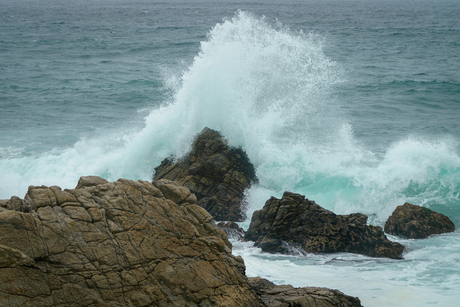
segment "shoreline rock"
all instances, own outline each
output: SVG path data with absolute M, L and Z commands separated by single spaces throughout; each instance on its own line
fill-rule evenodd
M 302 195 L 285 191 L 281 200 L 273 197 L 268 200 L 262 209 L 254 212 L 249 228 L 246 233 L 245 240 L 255 241 L 255 245 L 261 247 L 263 251 L 274 253 L 290 253 L 289 246 L 285 242 L 296 248 L 300 247 L 308 253 L 328 253 L 345 252 L 356 253 L 374 257 L 386 257 L 396 259 L 401 259 L 404 248 L 401 244 L 388 240 L 380 226 L 366 226 L 367 216 L 359 213 L 347 215 L 337 215 L 332 212 L 321 207 L 314 202 L 307 199 Z
M 0 306 L 223 306 L 259 306 L 259 300 L 248 286 L 243 258 L 231 255 L 231 245 L 225 234 L 217 228 L 211 215 L 198 205 L 188 189 L 173 182 L 164 180 L 156 182 L 156 186 L 148 182 L 121 179 L 115 182 L 94 185 L 83 179 L 88 184 L 79 184 L 80 188 L 71 190 L 62 190 L 58 187 L 31 186 L 24 199 L 12 197 L 6 204 L 7 209 L 0 211 Z
M 190 189 L 197 197 L 197 204 L 206 209 L 216 220 L 225 221 L 244 221 L 245 217 L 244 209 L 246 205 L 244 193 L 252 184 L 258 182 L 254 167 L 244 151 L 240 148 L 229 147 L 219 132 L 205 127 L 196 138 L 193 143 L 191 151 L 183 158 L 177 161 L 172 157 L 164 159 L 159 166 L 155 168 L 153 180 L 166 179 L 176 181 Z
M 24 200 L 16 197 L 1 202 L 0 219 L 0 306 L 42 306 L 46 307 L 89 306 L 93 307 L 184 306 L 272 307 L 277 306 L 339 306 L 360 307 L 359 299 L 347 296 L 339 291 L 321 288 L 294 288 L 288 285 L 276 286 L 266 280 L 246 278 L 243 258 L 231 254 L 232 246 L 224 232 L 217 227 L 211 215 L 196 203 L 196 196 L 188 189 L 175 182 L 163 179 L 151 183 L 140 180 L 136 182 L 124 179 L 112 182 L 94 176 L 81 178 L 77 189 L 63 190 L 56 186 L 30 186 Z
M 451 232 L 455 231 L 455 224 L 446 216 L 424 207 L 413 205 L 409 203 L 405 203 L 405 204 L 396 208 L 385 224 L 384 228 L 386 233 L 387 233 L 405 238 L 418 239 L 426 238 L 431 235 Z
M 264 305 L 268 307 L 280 307 L 303 306 L 328 307 L 340 306 L 343 307 L 362 307 L 360 300 L 355 297 L 348 296 L 337 290 L 332 290 L 327 288 L 311 287 L 307 287 L 295 288 L 290 285 L 277 285 L 265 279 L 258 277 L 249 277 L 249 284 L 254 292 L 260 297 Z

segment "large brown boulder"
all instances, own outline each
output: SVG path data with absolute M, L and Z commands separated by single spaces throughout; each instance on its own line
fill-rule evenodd
M 332 307 L 336 306 L 347 307 L 362 307 L 361 303 L 359 299 L 355 297 L 348 296 L 337 290 L 332 290 L 327 288 L 309 287 L 295 288 L 290 285 L 276 285 L 265 279 L 257 277 L 249 278 L 249 283 L 252 289 L 261 299 L 264 305 L 268 307 L 286 307 L 299 306 Z
M 290 286 L 279 286 L 260 278 L 246 279 L 243 259 L 231 254 L 231 245 L 225 233 L 217 228 L 211 215 L 196 204 L 196 197 L 189 189 L 174 182 L 163 179 L 151 183 L 144 181 L 134 181 L 123 179 L 110 183 L 99 177 L 89 176 L 81 178 L 76 189 L 62 191 L 59 187 L 31 186 L 23 200 L 17 197 L 0 201 L 0 306 L 76 306 L 106 307 L 163 306 L 225 306 L 230 307 L 247 306 L 268 307 L 281 306 L 330 307 L 334 306 L 349 307 L 361 306 L 357 298 L 347 296 L 339 291 L 322 288 L 294 288 Z
M 260 247 L 265 251 L 275 253 L 291 253 L 293 248 L 300 247 L 308 253 L 330 253 L 345 252 L 356 253 L 374 257 L 385 257 L 397 259 L 401 259 L 404 248 L 401 244 L 389 241 L 383 232 L 382 227 L 366 225 L 367 216 L 363 214 L 337 215 L 321 207 L 314 202 L 307 199 L 302 195 L 289 192 L 285 192 L 281 199 L 271 197 L 261 210 L 254 212 L 249 228 L 245 236 L 246 240 L 256 241 L 255 245 Z
M 254 168 L 244 151 L 239 148 L 229 147 L 219 132 L 210 129 L 205 127 L 194 141 L 191 151 L 184 157 L 177 161 L 172 157 L 163 160 L 159 166 L 155 168 L 154 180 L 165 179 L 176 181 L 190 189 L 197 197 L 197 204 L 205 208 L 217 221 L 245 221 L 245 204 L 244 193 L 257 179 Z
M 407 238 L 420 239 L 425 238 L 433 234 L 440 234 L 455 231 L 455 224 L 446 216 L 424 207 L 414 205 L 407 203 L 396 208 L 385 224 L 384 228 L 386 233 Z
M 0 202 L 0 306 L 158 306 L 261 306 L 260 300 L 248 285 L 243 260 L 231 254 L 231 246 L 224 232 L 218 229 L 211 215 L 196 203 L 196 198 L 187 188 L 167 180 L 157 181 L 153 184 L 145 181 L 132 181 L 123 179 L 110 183 L 100 178 L 86 177 L 81 179 L 77 189 L 63 190 L 56 186 L 30 186 L 24 200 L 16 197 Z

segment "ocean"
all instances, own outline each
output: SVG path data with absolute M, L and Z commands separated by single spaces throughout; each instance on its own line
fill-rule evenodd
M 368 224 L 382 226 L 396 207 L 407 202 L 429 208 L 448 216 L 460 228 L 460 2 L 452 0 L 264 0 L 171 0 L 167 1 L 127 0 L 0 0 L 0 199 L 24 196 L 29 185 L 58 185 L 64 188 L 74 188 L 80 176 L 97 175 L 110 180 L 121 178 L 150 180 L 154 169 L 166 156 L 184 154 L 189 149 L 194 136 L 205 127 L 220 131 L 232 146 L 242 146 L 255 166 L 260 183 L 248 190 L 248 220 L 240 224 L 247 229 L 253 211 L 261 209 L 270 196 L 280 197 L 285 190 L 300 193 L 337 214 L 360 212 L 369 216 Z M 300 253 L 293 256 L 264 254 L 249 242 L 233 242 L 233 253 L 244 257 L 248 276 L 261 276 L 279 284 L 330 287 L 360 298 L 364 306 L 458 306 L 460 299 L 460 233 L 459 229 L 453 233 L 432 236 L 423 240 L 410 240 L 387 236 L 407 246 L 403 260 L 381 259 L 352 254 L 313 255 Z

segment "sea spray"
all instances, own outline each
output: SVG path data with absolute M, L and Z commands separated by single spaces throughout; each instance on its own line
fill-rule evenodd
M 460 192 L 460 158 L 455 149 L 455 142 L 448 140 L 428 141 L 423 139 L 410 137 L 394 144 L 380 161 L 376 159 L 371 163 L 346 163 L 346 156 L 353 156 L 353 153 L 342 151 L 343 156 L 333 163 L 336 157 L 328 153 L 321 153 L 324 164 L 319 157 L 316 164 L 311 162 L 313 157 L 308 158 L 309 164 L 299 164 L 292 162 L 292 173 L 290 178 L 286 177 L 285 187 L 291 183 L 290 190 L 305 195 L 310 199 L 338 214 L 346 214 L 357 212 L 367 214 L 370 218 L 369 223 L 382 226 L 388 217 L 396 207 L 407 202 L 428 207 L 449 216 L 456 223 L 460 223 Z M 271 192 L 255 186 L 250 194 L 258 204 L 259 209 Z M 283 193 L 281 189 L 272 189 L 272 195 L 278 197 Z M 257 210 L 254 205 L 250 212 Z M 327 168 L 328 163 L 331 167 Z
M 135 179 L 149 179 L 154 167 L 171 154 L 179 156 L 187 150 L 194 136 L 205 126 L 218 130 L 227 137 L 230 143 L 244 148 L 255 165 L 259 168 L 263 184 L 273 188 L 283 181 L 289 182 L 289 187 L 293 186 L 291 178 L 302 180 L 299 176 L 293 177 L 295 164 L 304 165 L 312 161 L 304 161 L 305 150 L 321 152 L 333 146 L 342 127 L 341 113 L 332 103 L 331 93 L 333 84 L 339 82 L 337 65 L 326 57 L 322 51 L 321 38 L 314 34 L 295 33 L 280 25 L 274 26 L 245 12 L 238 12 L 235 17 L 216 25 L 210 32 L 206 41 L 202 42 L 200 51 L 189 68 L 183 73 L 172 100 L 155 109 L 146 117 L 144 129 L 127 134 L 109 135 L 103 133 L 90 139 L 82 139 L 71 148 L 34 157 L 6 159 L 0 161 L 2 172 L 0 197 L 8 197 L 14 194 L 24 194 L 29 184 L 60 185 L 64 187 L 74 187 L 80 175 L 99 175 L 113 181 L 121 177 Z M 277 180 L 271 173 L 277 173 L 282 176 Z
M 343 69 L 323 53 L 323 37 L 316 34 L 293 31 L 280 24 L 272 25 L 263 18 L 257 18 L 246 12 L 238 12 L 235 16 L 216 25 L 208 34 L 192 64 L 179 76 L 170 76 L 171 95 L 145 117 L 144 127 L 138 131 L 103 132 L 98 136 L 82 139 L 71 148 L 47 153 L 35 157 L 7 158 L 0 161 L 0 199 L 14 194 L 22 196 L 31 184 L 58 185 L 69 188 L 75 186 L 79 176 L 93 174 L 112 180 L 123 178 L 150 180 L 154 167 L 171 154 L 179 157 L 188 150 L 194 136 L 206 126 L 220 131 L 233 146 L 242 146 L 255 166 L 260 183 L 248 192 L 248 218 L 272 195 L 278 197 L 286 190 L 303 194 L 320 205 L 340 214 L 359 212 L 370 215 L 370 222 L 381 226 L 395 207 L 407 201 L 431 207 L 458 220 L 459 203 L 460 161 L 454 141 L 448 139 L 435 141 L 413 137 L 395 142 L 381 158 L 361 146 L 354 136 L 351 115 L 347 114 L 337 94 L 337 87 L 344 79 Z
M 1 41 L 0 78 L 0 199 L 15 194 L 23 198 L 28 185 L 58 185 L 64 188 L 74 188 L 80 175 L 99 175 L 113 181 L 121 177 L 150 180 L 154 168 L 165 157 L 186 151 L 194 135 L 206 125 L 218 130 L 234 145 L 243 147 L 257 168 L 260 184 L 248 191 L 248 218 L 272 196 L 280 198 L 285 190 L 298 192 L 338 214 L 361 212 L 370 216 L 368 224 L 381 225 L 396 206 L 408 201 L 448 215 L 458 227 L 460 223 L 459 152 L 460 76 L 458 67 L 459 5 L 457 1 L 360 1 L 286 1 L 281 5 L 268 1 L 222 1 L 216 6 L 208 2 L 144 1 L 139 2 L 93 1 L 89 10 L 79 1 L 62 3 L 44 0 L 31 7 L 22 1 L 3 1 Z M 290 256 L 266 254 L 244 242 L 233 242 L 233 253 L 244 257 L 247 275 L 265 277 L 277 283 L 298 286 L 326 286 L 360 298 L 364 306 L 432 306 L 455 307 L 459 305 L 460 239 L 458 230 L 453 233 L 433 236 L 423 240 L 405 240 L 392 236 L 388 239 L 406 245 L 405 260 L 392 261 L 349 254 Z M 232 16 L 236 7 L 268 17 L 262 18 L 243 12 L 221 21 L 224 16 Z M 272 22 L 276 17 L 291 28 Z

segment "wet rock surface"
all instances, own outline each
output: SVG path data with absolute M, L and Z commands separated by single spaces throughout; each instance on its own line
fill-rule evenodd
M 374 257 L 385 257 L 397 259 L 401 259 L 404 248 L 401 244 L 389 241 L 383 232 L 382 227 L 366 225 L 367 219 L 366 215 L 358 213 L 347 215 L 337 215 L 321 207 L 314 202 L 307 199 L 302 195 L 289 192 L 285 192 L 281 200 L 274 197 L 269 199 L 261 210 L 254 212 L 249 228 L 246 233 L 245 240 L 255 241 L 255 245 L 260 247 L 265 251 L 275 253 L 289 253 L 292 247 L 300 247 L 308 253 L 328 253 L 345 252 L 356 253 Z
M 387 233 L 405 238 L 420 239 L 425 238 L 433 234 L 440 234 L 455 231 L 455 224 L 446 216 L 424 207 L 414 205 L 407 203 L 396 208 L 385 224 L 384 228 Z
M 188 189 L 168 180 L 159 180 L 154 184 L 144 181 L 133 181 L 122 179 L 111 183 L 95 178 L 83 178 L 78 189 L 62 190 L 58 187 L 34 186 L 30 187 L 24 199 L 14 197 L 2 203 L 0 214 L 0 306 L 260 306 L 260 300 L 249 287 L 242 258 L 233 256 L 231 252 L 231 245 L 224 232 L 218 229 L 211 215 L 196 203 L 196 198 Z
M 238 224 L 234 222 L 219 222 L 217 225 L 218 228 L 224 231 L 227 235 L 229 239 L 239 240 L 244 239 L 245 233 L 245 231 L 241 228 L 240 228 Z
M 335 306 L 348 307 L 362 307 L 361 303 L 359 299 L 355 297 L 348 296 L 337 290 L 333 290 L 325 288 L 309 287 L 295 288 L 290 285 L 277 285 L 265 279 L 257 277 L 249 278 L 249 283 L 253 291 L 259 296 L 260 296 L 263 304 L 268 307 L 285 307 L 300 306 L 331 307 Z
M 229 146 L 219 132 L 206 128 L 196 137 L 190 153 L 176 162 L 172 157 L 163 160 L 159 166 L 155 168 L 154 180 L 165 179 L 176 181 L 190 189 L 197 196 L 197 204 L 206 209 L 216 220 L 225 221 L 243 221 L 245 217 L 245 205 L 244 192 L 257 180 L 254 167 L 243 150 Z

